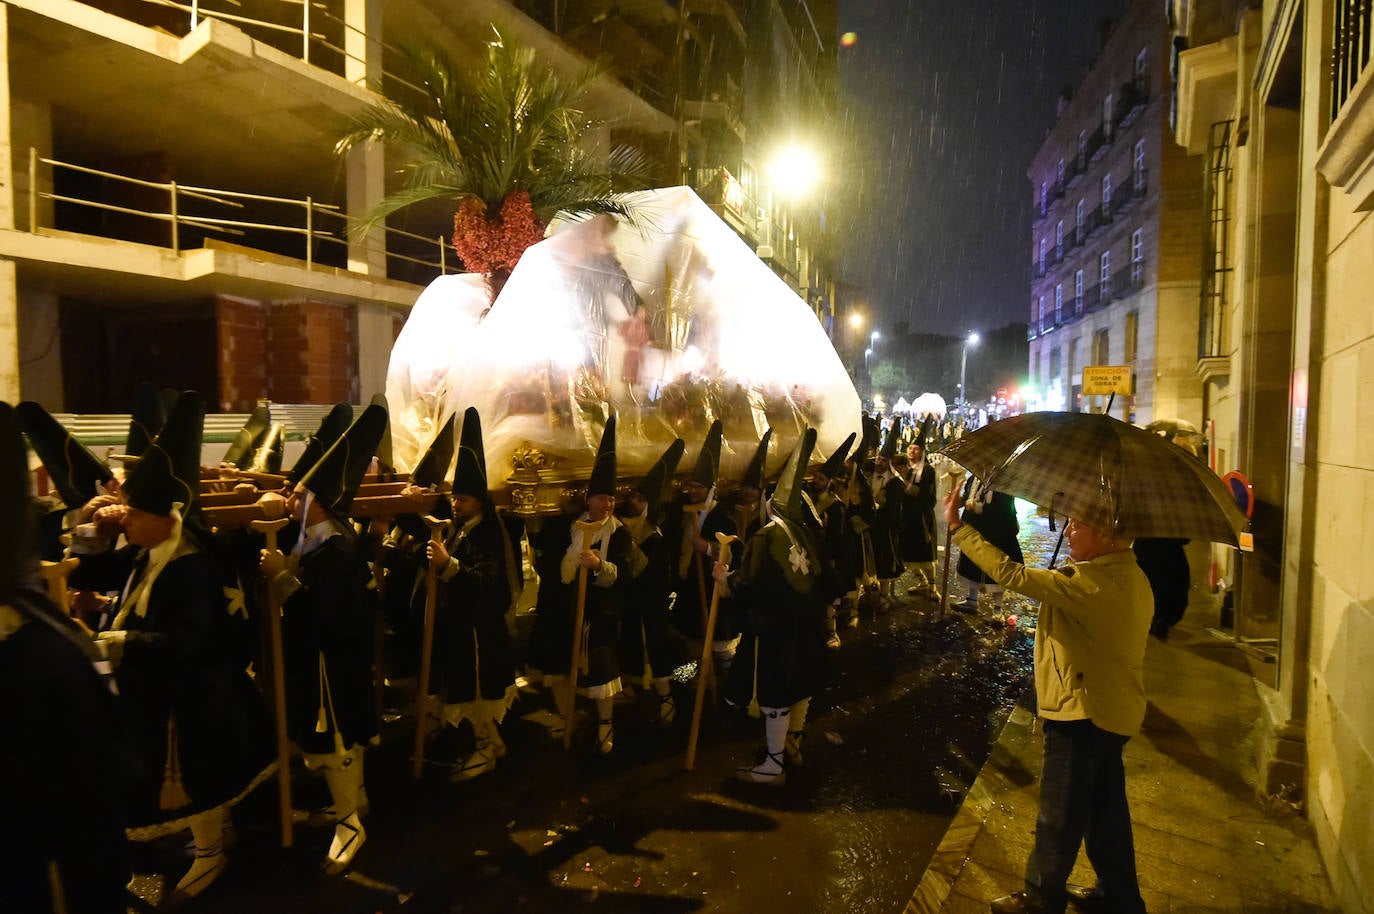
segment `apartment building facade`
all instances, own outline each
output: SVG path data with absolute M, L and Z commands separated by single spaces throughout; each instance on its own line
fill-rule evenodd
M 1142 424 L 1158 418 L 1200 421 L 1202 384 L 1196 374 L 1192 328 L 1196 324 L 1200 211 L 1196 158 L 1177 147 L 1169 130 L 1169 49 L 1166 19 L 1160 4 L 1136 0 L 1118 24 L 1103 23 L 1104 36 L 1098 58 L 1080 84 L 1061 98 L 1057 118 L 1028 170 L 1034 196 L 1031 261 L 1029 378 L 1040 408 L 1101 411 L 1107 398 L 1082 395 L 1082 369 L 1092 365 L 1131 365 L 1135 378 L 1135 395 L 1115 398 L 1111 414 Z
M 261 396 L 284 402 L 364 401 L 382 388 L 391 344 L 419 292 L 434 276 L 462 269 L 451 246 L 453 205 L 440 202 L 411 207 L 363 235 L 356 224 L 395 183 L 396 164 L 374 147 L 336 156 L 333 146 L 354 111 L 401 86 L 399 48 L 407 43 L 432 42 L 475 69 L 496 24 L 504 36 L 533 48 L 540 65 L 571 76 L 597 58 L 605 67 L 585 99 L 588 110 L 611 124 L 587 146 L 630 141 L 654 157 L 663 184 L 693 183 L 750 244 L 826 319 L 833 315 L 833 286 L 819 212 L 774 193 L 760 164 L 785 129 L 807 128 L 794 112 L 827 112 L 834 105 L 834 0 L 780 6 L 777 0 L 720 0 L 707 4 L 640 3 L 623 10 L 588 0 L 193 0 L 185 4 L 135 0 L 8 0 L 1 5 L 0 173 L 10 177 L 0 189 L 0 397 L 38 399 L 56 410 L 120 413 L 139 380 L 204 390 L 213 408 L 241 412 Z
M 1260 790 L 1301 799 L 1344 912 L 1374 911 L 1374 708 L 1368 675 L 1374 660 L 1374 584 L 1366 540 L 1374 498 L 1374 426 L 1363 413 L 1374 385 L 1374 71 L 1374 18 L 1362 0 L 1176 0 L 1168 7 L 1177 54 L 1176 131 L 1179 142 L 1205 158 L 1203 189 L 1208 212 L 1201 280 L 1198 364 L 1205 377 L 1205 419 L 1221 468 L 1242 471 L 1253 487 L 1255 552 L 1239 556 L 1219 549 L 1217 558 L 1235 586 L 1234 638 L 1247 651 L 1274 661 L 1254 668 L 1263 708 L 1255 747 Z

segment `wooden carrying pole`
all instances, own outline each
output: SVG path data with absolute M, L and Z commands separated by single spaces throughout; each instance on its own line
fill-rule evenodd
M 579 565 L 577 599 L 572 632 L 566 703 L 567 718 L 564 722 L 563 744 L 565 749 L 570 748 L 579 673 L 581 662 L 581 635 L 585 614 L 588 570 L 585 565 Z M 604 522 L 580 521 L 575 522 L 575 528 L 583 533 L 584 543 L 587 537 L 600 528 Z
M 698 671 L 698 679 L 685 759 L 685 768 L 690 771 L 694 765 L 701 720 L 704 708 L 707 680 L 711 674 L 713 664 L 712 641 L 715 627 L 717 622 L 721 586 L 718 582 L 713 589 L 706 623 L 702 656 Z M 730 547 L 739 537 L 718 532 L 716 536 L 721 548 L 721 563 L 728 569 L 730 561 Z
M 437 600 L 437 570 L 432 561 L 427 561 L 426 580 L 426 595 L 420 661 L 415 704 L 416 727 L 413 750 L 412 779 L 419 780 L 422 774 L 424 758 L 424 743 L 428 723 L 429 683 L 431 671 Z M 426 514 L 423 519 L 430 532 L 430 544 L 441 544 L 447 522 Z
M 275 597 L 271 582 L 266 582 L 269 600 L 266 618 L 271 664 L 271 683 L 278 770 L 277 774 L 281 845 L 290 848 L 293 844 L 293 818 L 290 776 L 290 750 L 287 732 L 287 718 L 284 679 L 284 654 L 281 624 L 282 608 Z M 274 520 L 258 520 L 251 523 L 252 530 L 265 534 L 267 551 L 277 551 L 277 532 L 289 522 L 286 517 Z
M 66 615 L 71 616 L 71 609 L 68 594 L 67 578 L 74 569 L 80 565 L 80 560 L 76 558 L 68 558 L 57 562 L 42 561 L 41 566 L 41 575 L 45 582 L 50 599 Z

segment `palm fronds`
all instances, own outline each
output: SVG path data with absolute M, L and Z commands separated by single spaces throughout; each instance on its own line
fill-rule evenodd
M 618 145 L 603 156 L 592 155 L 580 145 L 580 138 L 605 125 L 582 110 L 579 103 L 597 72 L 593 67 L 569 79 L 537 66 L 533 51 L 503 40 L 499 34 L 488 44 L 486 64 L 474 82 L 465 82 L 453 62 L 442 50 L 417 45 L 403 48 L 408 78 L 421 91 L 372 104 L 358 114 L 335 148 L 341 152 L 366 143 L 383 143 L 405 173 L 405 188 L 386 197 L 365 219 L 363 231 L 413 203 L 440 197 L 453 199 L 455 206 L 465 198 L 477 198 L 493 213 L 514 189 L 527 192 L 537 215 L 546 222 L 559 214 L 574 217 L 605 212 L 627 215 L 622 194 L 652 185 L 653 163 L 636 149 Z

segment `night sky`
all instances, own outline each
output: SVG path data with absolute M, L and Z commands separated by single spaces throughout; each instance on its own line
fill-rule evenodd
M 1120 17 L 1126 0 L 840 0 L 839 31 L 857 33 L 857 43 L 840 49 L 841 123 L 854 146 L 844 151 L 843 181 L 857 206 L 840 273 L 873 302 L 880 328 L 907 319 L 912 331 L 960 334 L 1027 320 L 1032 189 L 1025 173 L 1054 118 L 1060 88 L 1078 84 L 1097 52 L 1100 19 Z

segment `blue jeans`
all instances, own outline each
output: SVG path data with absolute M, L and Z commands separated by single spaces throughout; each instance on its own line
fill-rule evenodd
M 1122 751 L 1129 738 L 1100 729 L 1090 721 L 1046 721 L 1044 725 L 1044 744 L 1039 809 L 1034 846 L 1025 872 L 1026 892 L 1052 914 L 1064 912 L 1067 901 L 1065 886 L 1082 843 L 1098 877 L 1097 889 L 1115 914 L 1144 914 L 1145 908 L 1139 893 L 1129 810 L 1126 796 Z

